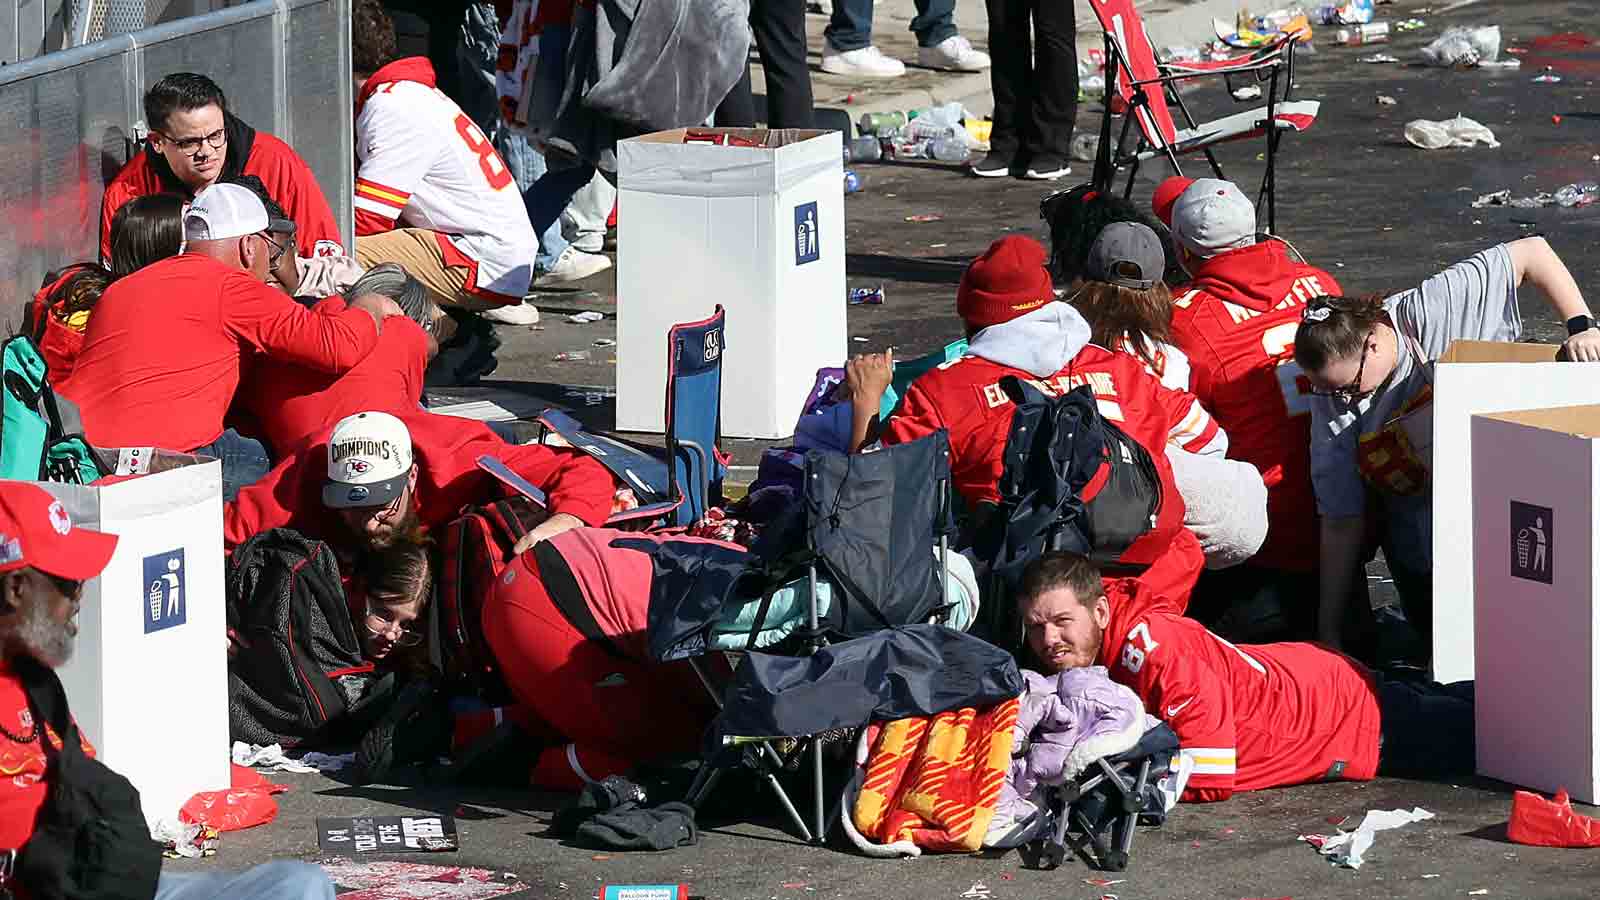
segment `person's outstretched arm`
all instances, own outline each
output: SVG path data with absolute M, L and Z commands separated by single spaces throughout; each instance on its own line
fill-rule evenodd
M 1345 517 L 1324 517 L 1321 522 L 1320 598 L 1318 612 L 1318 640 L 1335 649 L 1341 649 L 1347 607 L 1355 585 L 1354 579 L 1363 571 L 1360 558 L 1365 532 L 1365 516 Z
M 1525 282 L 1530 283 L 1541 291 L 1564 322 L 1578 316 L 1592 317 L 1592 313 L 1570 271 L 1544 238 L 1535 236 L 1510 242 L 1508 246 L 1518 286 Z M 1582 362 L 1600 362 L 1600 329 L 1591 328 L 1581 333 L 1568 337 L 1562 344 L 1570 360 Z

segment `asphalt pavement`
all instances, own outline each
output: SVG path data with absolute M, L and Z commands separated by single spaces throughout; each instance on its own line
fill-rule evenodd
M 877 861 L 801 844 L 784 832 L 766 796 L 748 791 L 734 801 L 743 814 L 731 822 L 707 821 L 699 845 L 658 854 L 602 854 L 564 844 L 546 835 L 549 815 L 564 799 L 542 794 L 414 787 L 355 788 L 326 777 L 279 775 L 291 787 L 273 824 L 223 837 L 218 857 L 176 868 L 232 868 L 276 858 L 317 858 L 314 818 L 428 810 L 455 815 L 461 831 L 461 851 L 406 860 L 512 871 L 530 888 L 515 896 L 587 900 L 602 882 L 686 882 L 691 894 L 711 898 L 1064 898 L 1435 898 L 1456 897 L 1579 898 L 1600 895 L 1600 858 L 1595 851 L 1538 849 L 1509 844 L 1504 836 L 1512 788 L 1495 782 L 1428 783 L 1389 779 L 1261 791 L 1211 805 L 1181 806 L 1164 827 L 1139 833 L 1128 872 L 1102 875 L 1074 862 L 1052 873 L 1025 870 L 1015 854 Z M 1600 206 L 1577 209 L 1470 208 L 1475 196 L 1504 188 L 1520 197 L 1600 175 L 1600 108 L 1594 92 L 1600 65 L 1594 3 L 1484 0 L 1446 12 L 1425 12 L 1417 1 L 1379 7 L 1384 19 L 1424 18 L 1427 26 L 1383 46 L 1351 49 L 1322 46 L 1299 60 L 1297 94 L 1324 102 L 1313 130 L 1285 138 L 1279 164 L 1278 230 L 1311 261 L 1334 273 L 1348 293 L 1397 291 L 1486 246 L 1536 232 L 1547 237 L 1594 299 L 1599 271 Z M 866 190 L 846 199 L 849 286 L 884 285 L 886 305 L 849 309 L 851 350 L 893 347 L 905 358 L 934 349 L 959 332 L 953 293 L 964 265 L 999 235 L 1014 231 L 1049 240 L 1037 211 L 1042 195 L 1087 178 L 1082 170 L 1055 186 L 1006 179 L 977 180 L 953 164 L 884 163 L 859 166 Z M 586 309 L 615 312 L 614 284 L 603 276 L 569 291 L 541 293 L 542 330 L 507 330 L 500 371 L 484 390 L 449 392 L 447 399 L 496 399 L 535 406 L 551 401 L 572 407 L 595 426 L 606 426 L 616 364 L 596 340 L 615 337 L 614 320 L 570 325 L 563 314 Z M 1526 49 L 1521 70 L 1444 71 L 1416 66 L 1417 49 L 1449 24 L 1501 24 L 1506 47 Z M 1335 869 L 1298 838 L 1369 810 L 1415 807 L 1433 811 L 1437 818 L 1381 834 L 1360 871 Z M 1429 152 L 1410 147 L 1401 138 L 1404 123 L 1415 118 L 1444 119 L 1460 113 L 1491 127 L 1503 146 Z M 1218 152 L 1227 173 L 1246 186 L 1260 178 L 1259 144 L 1236 144 Z M 1521 302 L 1529 338 L 1549 341 L 1561 330 L 1541 297 L 1525 290 Z M 1233 102 L 1215 86 L 1188 95 L 1201 114 L 1229 111 Z M 752 463 L 760 444 L 734 441 L 730 447 L 740 463 Z M 1374 52 L 1393 53 L 1402 64 L 1362 64 L 1356 59 Z M 586 363 L 556 363 L 555 353 L 589 349 Z M 1100 107 L 1085 103 L 1078 125 L 1094 128 Z M 1532 81 L 1546 65 L 1563 76 L 1559 84 Z M 1145 203 L 1153 185 L 1138 183 L 1133 195 Z M 1096 877 L 1121 880 L 1115 885 L 1087 884 Z

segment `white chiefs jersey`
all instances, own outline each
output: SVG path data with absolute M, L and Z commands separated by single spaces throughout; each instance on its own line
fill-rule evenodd
M 402 80 L 383 83 L 367 97 L 356 118 L 357 175 L 354 201 L 359 234 L 369 234 L 395 227 L 416 227 L 441 233 L 446 265 L 464 264 L 471 270 L 467 292 L 506 302 L 520 301 L 529 289 L 538 242 L 514 177 L 482 131 L 454 102 L 434 87 L 418 81 Z

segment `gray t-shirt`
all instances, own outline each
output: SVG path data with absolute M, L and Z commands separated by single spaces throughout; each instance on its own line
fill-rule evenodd
M 1520 336 L 1521 324 L 1517 305 L 1515 273 L 1508 245 L 1501 244 L 1481 252 L 1427 279 L 1418 287 L 1389 297 L 1384 304 L 1400 340 L 1395 370 L 1375 393 L 1351 406 L 1326 396 L 1312 396 L 1311 469 L 1320 514 L 1331 518 L 1363 515 L 1368 485 L 1358 469 L 1358 436 L 1377 433 L 1432 383 L 1435 362 L 1454 340 L 1516 341 Z M 1377 496 L 1387 523 L 1389 548 L 1413 568 L 1432 569 L 1431 485 L 1417 494 L 1402 495 L 1380 490 Z

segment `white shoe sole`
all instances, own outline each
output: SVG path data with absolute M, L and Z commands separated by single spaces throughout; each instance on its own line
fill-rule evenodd
M 1009 167 L 1004 169 L 983 169 L 981 170 L 976 167 L 972 167 L 971 172 L 975 177 L 986 178 L 994 178 L 1005 177 L 1009 175 L 1011 171 Z
M 599 254 L 582 254 L 576 258 L 577 262 L 572 266 L 555 268 L 545 273 L 536 280 L 536 285 L 556 285 L 579 281 L 594 276 L 613 267 L 610 258 Z
M 821 66 L 822 71 L 828 74 L 843 76 L 871 78 L 893 78 L 902 76 L 906 72 L 903 65 L 896 69 L 870 70 L 858 67 L 834 57 L 824 57 Z
M 918 65 L 922 67 L 936 70 L 954 72 L 980 72 L 989 69 L 993 61 L 986 61 L 980 64 L 963 65 L 958 62 L 946 59 L 938 60 L 929 59 L 919 56 Z
M 1032 169 L 1027 170 L 1024 177 L 1030 180 L 1053 181 L 1072 173 L 1070 167 L 1064 167 L 1058 170 L 1054 170 L 1047 172 L 1039 172 Z
M 480 313 L 486 320 L 500 324 L 516 326 L 529 326 L 537 324 L 540 320 L 540 315 L 538 309 L 529 303 L 524 302 L 519 304 L 499 307 Z

